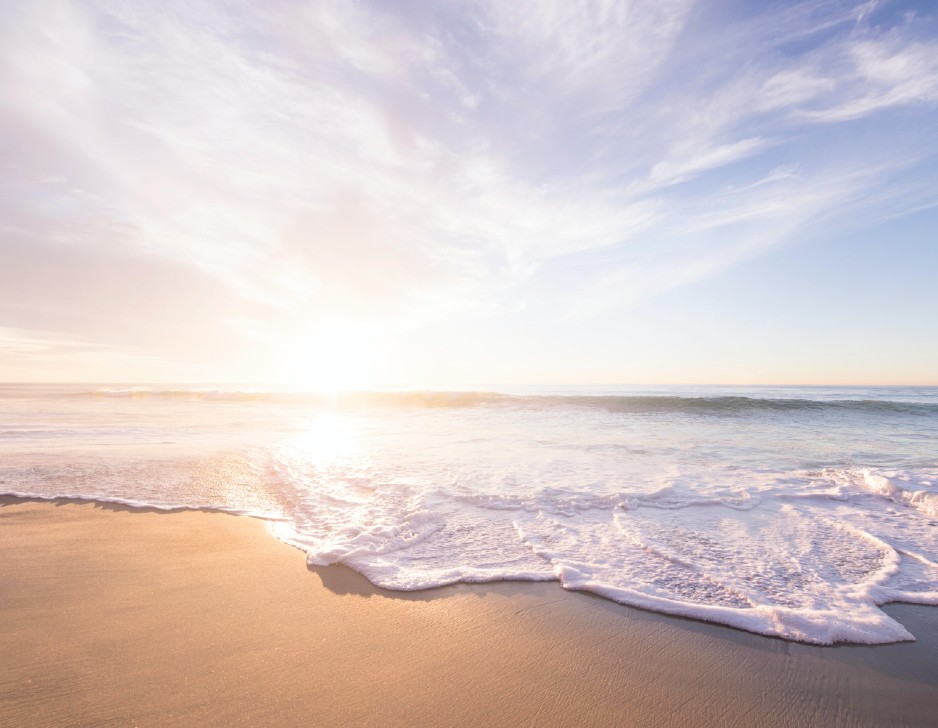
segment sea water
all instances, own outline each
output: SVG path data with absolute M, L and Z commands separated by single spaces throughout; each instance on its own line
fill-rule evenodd
M 716 622 L 768 635 L 812 643 L 880 643 L 914 639 L 905 628 L 878 608 L 892 601 L 938 604 L 938 388 L 487 387 L 472 391 L 393 391 L 329 394 L 254 388 L 0 385 L 0 493 L 43 498 L 78 498 L 167 508 L 217 509 L 267 519 L 274 535 L 304 550 L 311 565 L 345 564 L 387 590 L 420 590 L 457 582 L 555 580 L 568 589 L 592 592 L 624 604 Z

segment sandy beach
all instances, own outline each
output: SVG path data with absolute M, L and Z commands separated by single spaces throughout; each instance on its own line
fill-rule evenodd
M 158 511 L 65 501 L 48 503 L 2 498 L 0 510 L 0 726 L 462 725 L 805 726 L 934 726 L 938 696 L 938 609 L 901 604 L 887 607 L 917 637 L 917 642 L 879 646 L 814 647 L 633 609 L 586 595 L 566 592 L 553 583 L 504 583 L 448 587 L 413 594 L 378 590 L 356 573 L 341 567 L 307 569 L 303 553 L 272 538 L 261 521 L 215 513 Z

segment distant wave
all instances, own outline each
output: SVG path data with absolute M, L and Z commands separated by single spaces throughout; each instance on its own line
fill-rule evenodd
M 169 388 L 129 387 L 125 388 L 103 388 L 46 395 L 74 398 L 112 398 L 203 401 L 212 402 L 272 402 L 334 407 L 428 407 L 447 408 L 500 405 L 536 408 L 573 407 L 601 409 L 630 414 L 679 413 L 710 415 L 727 415 L 777 411 L 782 412 L 841 411 L 866 412 L 870 414 L 908 414 L 924 416 L 938 415 L 938 403 L 867 399 L 842 399 L 822 400 L 791 398 L 764 398 L 741 396 L 609 395 L 514 395 L 484 391 L 446 391 L 426 390 L 323 392 L 296 392 L 256 389 Z
M 683 412 L 694 413 L 741 413 L 749 411 L 819 411 L 842 410 L 867 411 L 873 413 L 891 413 L 938 414 L 938 403 L 923 403 L 865 399 L 859 400 L 822 400 L 754 398 L 742 396 L 692 397 L 670 396 L 627 396 L 607 395 L 603 396 L 572 396 L 539 398 L 547 400 L 561 400 L 563 404 L 590 407 L 597 407 L 625 413 Z

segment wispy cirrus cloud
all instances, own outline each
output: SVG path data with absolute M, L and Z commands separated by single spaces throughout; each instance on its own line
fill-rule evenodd
M 10 10 L 0 35 L 0 249 L 36 287 L 5 296 L 0 325 L 114 345 L 105 327 L 90 324 L 133 299 L 117 277 L 95 275 L 106 266 L 177 271 L 187 301 L 195 288 L 212 293 L 194 312 L 169 304 L 158 322 L 142 317 L 149 336 L 127 339 L 141 356 L 170 355 L 164 323 L 179 332 L 214 325 L 231 339 L 224 352 L 274 331 L 284 339 L 328 321 L 355 321 L 370 331 L 396 331 L 451 317 L 541 305 L 546 315 L 589 316 L 704 278 L 791 239 L 809 225 L 847 225 L 831 211 L 873 205 L 868 215 L 886 217 L 908 208 L 902 189 L 927 206 L 933 169 L 914 161 L 938 152 L 938 142 L 902 138 L 908 116 L 865 129 L 862 153 L 851 147 L 849 131 L 866 120 L 900 109 L 931 120 L 938 102 L 938 41 L 930 24 L 895 10 L 890 3 L 799 2 L 742 15 L 731 5 L 671 1 L 578 3 L 467 0 L 420 9 L 408 4 L 326 2 L 274 4 L 43 1 Z M 68 260 L 74 277 L 97 281 L 84 303 L 43 288 L 49 260 Z M 175 272 L 162 281 L 142 276 L 136 301 L 171 300 Z M 569 266 L 576 274 L 558 279 L 550 271 Z

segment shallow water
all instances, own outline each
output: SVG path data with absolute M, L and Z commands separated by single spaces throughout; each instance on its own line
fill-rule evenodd
M 168 507 L 218 508 L 267 518 L 275 535 L 304 549 L 311 564 L 345 563 L 379 586 L 412 591 L 460 581 L 550 580 L 636 606 L 728 624 L 759 633 L 808 642 L 892 642 L 913 637 L 877 606 L 890 600 L 938 604 L 938 388 L 912 388 L 481 388 L 476 392 L 383 392 L 331 395 L 242 388 L 2 385 L 0 389 L 0 492 L 46 497 L 75 497 Z

